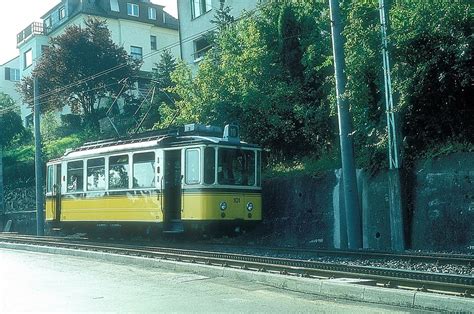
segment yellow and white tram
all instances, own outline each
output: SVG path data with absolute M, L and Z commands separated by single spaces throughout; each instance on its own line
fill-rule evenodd
M 127 225 L 128 224 L 157 226 L 168 232 L 179 232 L 191 229 L 203 229 L 213 225 L 239 226 L 244 227 L 260 221 L 262 216 L 261 191 L 261 149 L 257 146 L 240 141 L 238 126 L 228 124 L 224 129 L 223 136 L 220 128 L 194 124 L 190 124 L 179 130 L 126 139 L 86 143 L 82 147 L 66 152 L 61 158 L 47 162 L 46 203 L 46 221 L 52 226 L 77 225 L 82 223 Z

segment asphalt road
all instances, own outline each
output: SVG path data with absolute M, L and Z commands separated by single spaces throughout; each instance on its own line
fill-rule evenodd
M 283 290 L 256 283 L 243 282 L 221 277 L 209 277 L 193 274 L 171 272 L 155 268 L 111 263 L 85 258 L 19 251 L 0 248 L 0 312 L 144 312 L 167 313 L 171 312 L 202 313 L 330 313 L 338 312 L 355 313 L 408 312 L 408 310 L 396 307 L 337 300 Z

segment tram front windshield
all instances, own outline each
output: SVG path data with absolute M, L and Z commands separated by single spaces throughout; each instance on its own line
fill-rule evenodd
M 225 185 L 254 186 L 255 184 L 256 173 L 255 168 L 255 151 L 251 150 L 247 150 L 227 148 L 218 148 L 218 184 Z

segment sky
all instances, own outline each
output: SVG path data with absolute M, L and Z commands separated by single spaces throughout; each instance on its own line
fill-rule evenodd
M 33 22 L 37 22 L 41 21 L 41 16 L 57 4 L 60 3 L 60 0 L 19 0 L 7 1 L 3 0 L 0 12 L 0 64 L 3 64 L 18 55 L 18 51 L 16 47 L 16 35 Z M 176 17 L 177 15 L 177 0 L 151 0 L 152 3 L 159 4 L 165 6 L 165 11 Z

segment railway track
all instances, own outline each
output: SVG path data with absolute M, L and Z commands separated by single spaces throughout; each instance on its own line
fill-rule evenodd
M 366 259 L 375 260 L 392 260 L 409 261 L 415 263 L 430 263 L 438 265 L 444 265 L 448 264 L 455 265 L 459 265 L 469 267 L 474 267 L 474 255 L 460 254 L 435 253 L 419 252 L 405 252 L 393 253 L 381 251 L 359 250 L 338 250 L 316 249 L 295 248 L 275 247 L 270 247 L 246 246 L 220 243 L 218 244 L 205 244 L 202 247 L 208 250 L 218 250 L 246 252 L 272 252 L 273 255 L 288 256 L 301 256 L 305 258 L 314 258 L 329 257 Z
M 416 289 L 422 291 L 452 294 L 468 297 L 473 297 L 474 289 L 474 275 L 459 275 L 376 267 L 349 265 L 288 258 L 261 256 L 214 251 L 166 247 L 142 246 L 112 243 L 95 243 L 79 239 L 72 239 L 52 237 L 33 237 L 8 234 L 0 234 L 0 242 L 45 246 L 83 250 L 88 250 L 127 255 L 209 265 L 237 268 L 252 271 L 278 273 L 283 275 L 296 276 L 319 279 L 326 278 L 340 278 L 369 279 L 376 285 L 381 286 L 406 289 Z M 384 256 L 384 258 L 391 258 L 396 255 L 405 258 L 421 258 L 425 261 L 429 258 L 443 262 L 472 263 L 472 257 L 462 255 L 454 256 L 432 254 L 425 256 L 418 254 L 396 254 L 369 252 L 368 256 Z M 351 252 L 347 254 L 356 254 L 359 259 L 367 252 Z M 339 251 L 325 251 L 318 254 L 330 254 L 343 253 Z M 287 252 L 294 249 L 283 249 Z

